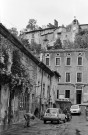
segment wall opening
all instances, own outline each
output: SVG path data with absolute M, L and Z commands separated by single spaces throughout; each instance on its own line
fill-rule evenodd
M 82 94 L 82 90 L 76 90 L 76 104 L 81 104 Z

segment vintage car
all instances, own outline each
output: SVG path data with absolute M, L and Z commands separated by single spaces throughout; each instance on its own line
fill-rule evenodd
M 46 110 L 43 118 L 44 124 L 48 121 L 51 121 L 52 124 L 53 121 L 57 121 L 59 123 L 61 121 L 63 121 L 65 124 L 66 120 L 66 116 L 62 111 L 60 108 L 47 108 L 47 110 Z
M 79 105 L 72 105 L 70 109 L 71 114 L 81 114 L 81 109 Z

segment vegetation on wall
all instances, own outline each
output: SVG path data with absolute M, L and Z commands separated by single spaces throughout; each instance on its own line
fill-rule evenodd
M 37 20 L 33 19 L 29 19 L 28 24 L 27 23 L 26 29 L 35 30 L 36 30 L 40 27 L 37 25 Z
M 8 123 L 12 122 L 11 121 L 10 116 L 11 116 L 12 108 L 11 109 L 12 99 L 15 98 L 13 97 L 22 93 L 26 93 L 25 92 L 27 88 L 29 91 L 32 86 L 31 82 L 30 81 L 30 76 L 27 71 L 25 65 L 22 64 L 22 54 L 17 48 L 13 47 L 10 44 L 7 39 L 6 39 L 2 37 L 2 42 L 0 42 L 0 85 L 8 84 L 9 88 L 10 95 L 9 100 L 8 117 Z
M 78 34 L 76 35 L 74 45 L 75 48 L 88 48 L 88 30 L 80 30 Z
M 53 48 L 56 49 L 62 49 L 62 44 L 60 38 L 58 38 L 55 42 Z
M 70 42 L 69 40 L 65 40 L 64 43 L 65 46 L 63 47 L 66 48 L 70 49 L 74 48 L 72 49 L 79 48 L 88 48 L 88 30 L 84 29 L 86 30 L 81 30 L 81 28 L 77 34 L 76 34 L 74 42 Z

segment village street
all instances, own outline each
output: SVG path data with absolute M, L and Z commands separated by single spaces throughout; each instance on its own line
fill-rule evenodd
M 2 133 L 2 135 L 88 135 L 88 123 L 85 118 L 84 114 L 83 114 L 79 116 L 74 115 L 76 116 L 73 116 L 71 121 L 69 122 L 57 124 L 57 123 L 50 124 L 52 123 L 43 124 L 43 121 L 37 119 L 33 121 L 32 119 L 31 123 L 31 127 L 27 128 L 24 128 L 24 124 L 23 123 L 16 125 L 12 126 L 14 127 L 10 129 L 5 132 Z

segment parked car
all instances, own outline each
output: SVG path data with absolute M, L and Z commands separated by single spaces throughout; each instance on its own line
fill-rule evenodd
M 65 124 L 66 120 L 66 116 L 62 111 L 60 108 L 48 108 L 45 112 L 43 119 L 44 123 L 44 125 L 47 121 L 51 121 L 52 124 L 53 121 L 57 121 L 59 125 L 60 120 L 61 122 L 62 120 Z
M 81 109 L 79 105 L 72 105 L 70 109 L 72 115 L 73 114 L 81 114 Z

